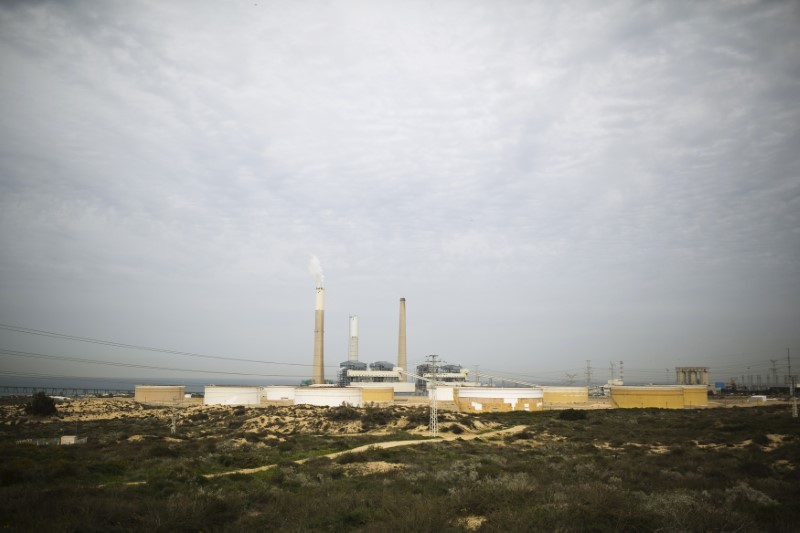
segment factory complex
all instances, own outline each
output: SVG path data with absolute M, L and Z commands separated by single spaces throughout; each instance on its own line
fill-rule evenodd
M 340 363 L 335 380 L 326 380 L 324 372 L 324 354 L 325 292 L 320 277 L 315 290 L 315 320 L 311 379 L 300 386 L 275 385 L 255 386 L 205 386 L 203 403 L 207 405 L 309 405 L 334 407 L 344 405 L 354 406 L 404 404 L 435 402 L 438 408 L 475 413 L 521 411 L 537 411 L 549 408 L 564 408 L 590 406 L 591 400 L 589 386 L 543 386 L 507 379 L 511 382 L 524 386 L 502 387 L 484 385 L 465 368 L 454 364 L 438 364 L 435 355 L 412 371 L 407 370 L 406 330 L 406 299 L 400 297 L 397 364 L 387 361 L 367 363 L 359 360 L 359 339 L 358 316 L 350 316 L 348 359 Z M 625 386 L 621 379 L 613 380 L 600 389 L 610 401 L 609 408 L 655 408 L 678 409 L 708 406 L 708 369 L 704 367 L 680 367 L 676 369 L 676 385 L 646 386 Z M 184 386 L 136 385 L 135 400 L 144 403 L 180 403 L 187 399 Z

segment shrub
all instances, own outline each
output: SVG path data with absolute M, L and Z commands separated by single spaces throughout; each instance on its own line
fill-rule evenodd
M 37 416 L 49 416 L 57 414 L 57 409 L 54 400 L 46 395 L 44 392 L 38 392 L 33 397 L 31 401 L 25 407 L 25 413 Z
M 557 417 L 561 420 L 583 420 L 587 419 L 587 412 L 583 410 L 567 409 L 568 410 L 561 411 Z
M 357 409 L 348 405 L 342 405 L 331 408 L 326 412 L 326 415 L 329 420 L 336 421 L 350 421 L 359 419 L 361 415 Z
M 465 429 L 461 426 L 458 424 L 452 424 L 449 429 L 449 431 L 455 434 L 460 434 L 464 433 Z
M 392 410 L 373 406 L 368 406 L 365 410 L 363 416 L 361 417 L 363 429 L 369 429 L 376 426 L 384 426 L 390 422 L 394 417 Z

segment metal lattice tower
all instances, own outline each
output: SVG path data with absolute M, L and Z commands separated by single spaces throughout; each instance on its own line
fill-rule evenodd
M 436 398 L 436 389 L 437 355 L 433 354 L 428 356 L 431 365 L 432 373 L 432 379 L 428 388 L 431 397 L 430 414 L 430 424 L 429 422 L 430 433 L 432 437 L 438 436 L 438 418 Z

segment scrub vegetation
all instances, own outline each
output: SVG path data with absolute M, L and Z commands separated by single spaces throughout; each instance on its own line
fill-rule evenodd
M 448 414 L 440 424 L 443 439 L 425 440 L 426 408 L 302 408 L 302 415 L 315 421 L 300 425 L 297 407 L 207 407 L 182 417 L 173 435 L 168 410 L 153 410 L 158 416 L 119 417 L 80 422 L 19 416 L 4 410 L 0 434 L 0 528 L 11 530 L 82 531 L 305 531 L 465 531 L 795 531 L 800 520 L 800 425 L 785 406 L 692 410 L 660 410 L 650 409 L 497 413 L 481 415 Z M 21 439 L 76 433 L 90 437 L 87 444 L 71 446 L 38 446 L 16 443 Z M 275 466 L 255 473 L 209 477 L 213 474 L 269 465 Z M 419 440 L 419 444 L 380 448 L 377 442 Z M 373 443 L 364 451 L 335 454 Z

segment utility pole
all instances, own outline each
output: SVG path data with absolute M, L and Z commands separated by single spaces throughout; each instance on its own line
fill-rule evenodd
M 436 389 L 437 355 L 435 354 L 428 355 L 432 371 L 432 380 L 428 389 L 431 396 L 430 417 L 429 429 L 431 437 L 436 437 L 438 434 L 438 418 L 436 398 Z
M 171 435 L 175 435 L 177 432 L 177 420 L 178 416 L 177 413 L 173 407 L 171 415 L 171 422 L 170 431 Z
M 790 350 L 791 349 L 787 348 L 787 358 L 789 374 L 790 384 L 790 396 L 792 399 L 792 416 L 796 419 L 798 416 L 798 412 L 797 399 L 795 396 L 795 384 L 796 378 L 791 372 L 791 363 Z

